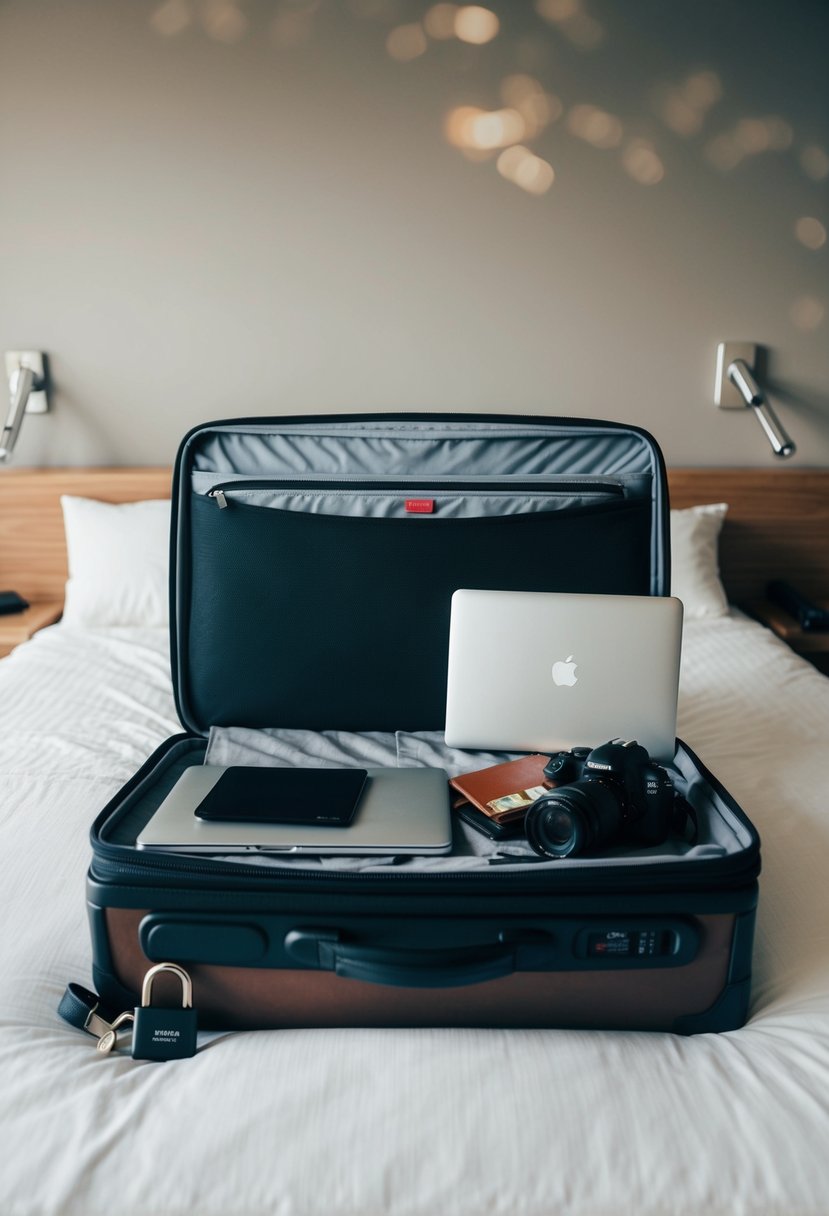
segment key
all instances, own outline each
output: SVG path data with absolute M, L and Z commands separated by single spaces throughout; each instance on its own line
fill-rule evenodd
M 118 1028 L 126 1022 L 135 1022 L 135 1016 L 133 1012 L 125 1011 L 118 1016 L 110 1025 L 109 1029 L 100 1037 L 96 1046 L 97 1050 L 103 1054 L 109 1054 L 116 1045 L 117 1035 Z

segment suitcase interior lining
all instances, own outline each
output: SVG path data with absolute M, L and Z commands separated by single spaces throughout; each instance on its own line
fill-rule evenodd
M 189 437 L 187 458 L 192 470 L 230 476 L 307 476 L 316 475 L 376 477 L 402 475 L 467 477 L 489 475 L 508 477 L 529 475 L 606 476 L 646 474 L 652 479 L 656 473 L 653 452 L 644 438 L 628 430 L 592 426 L 588 433 L 578 434 L 572 427 L 476 421 L 397 423 L 380 420 L 360 423 L 324 421 L 314 425 L 210 424 Z
M 665 516 L 658 452 L 647 435 L 612 424 L 429 416 L 418 419 L 362 419 L 213 423 L 192 432 L 181 449 L 173 588 L 177 703 L 187 729 L 204 732 L 213 724 L 352 730 L 440 729 L 444 721 L 450 599 L 457 587 L 660 595 L 666 587 Z M 437 499 L 433 513 L 407 514 L 404 500 L 410 496 Z M 524 480 L 513 493 L 491 493 L 486 481 Z M 609 539 L 600 562 L 593 560 L 595 526 Z M 216 484 L 227 484 L 227 510 L 207 494 Z M 321 479 L 324 484 L 306 489 L 302 481 Z M 395 609 L 382 608 L 390 595 Z
M 603 502 L 573 511 L 439 520 L 424 526 L 422 519 L 355 518 L 234 505 L 223 510 L 201 495 L 191 503 L 189 607 L 180 624 L 181 655 L 187 657 L 178 684 L 191 723 L 363 731 L 443 729 L 445 714 L 451 596 L 458 587 L 490 589 L 647 595 L 649 586 L 648 544 L 651 511 L 646 501 Z M 602 560 L 595 561 L 592 538 L 599 523 L 608 543 Z
M 523 872 L 567 869 L 616 868 L 632 865 L 654 867 L 685 857 L 689 860 L 735 856 L 752 845 L 752 835 L 728 804 L 703 777 L 680 744 L 670 773 L 676 787 L 694 807 L 699 825 L 696 843 L 674 839 L 654 848 L 609 850 L 598 857 L 548 861 L 512 862 L 508 869 Z M 174 742 L 138 787 L 115 809 L 100 831 L 102 842 L 133 848 L 136 838 L 187 767 L 203 763 L 207 740 L 191 738 Z M 456 852 L 443 857 L 409 858 L 389 864 L 378 858 L 365 858 L 364 871 L 393 873 L 494 871 L 486 856 L 472 860 L 463 847 L 463 835 L 456 830 Z M 280 870 L 318 870 L 322 873 L 337 872 L 337 858 L 318 859 L 308 855 L 294 859 L 257 854 L 253 861 L 246 855 L 222 855 L 221 861 L 247 868 L 252 864 Z M 475 768 L 475 753 L 470 752 L 470 771 Z M 250 762 L 250 756 L 240 752 L 239 762 Z M 354 858 L 348 858 L 349 871 L 354 870 Z M 203 861 L 215 858 L 196 854 Z M 458 856 L 464 857 L 461 869 L 458 865 Z M 152 850 L 141 850 L 148 857 Z

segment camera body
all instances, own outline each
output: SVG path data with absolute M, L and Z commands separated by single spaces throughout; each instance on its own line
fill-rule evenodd
M 614 740 L 593 749 L 579 748 L 553 754 L 545 768 L 545 776 L 557 786 L 536 800 L 527 810 L 525 824 L 527 839 L 535 851 L 544 856 L 560 858 L 598 850 L 612 844 L 625 843 L 652 846 L 664 843 L 673 825 L 675 797 L 671 781 L 666 770 L 652 761 L 645 748 L 635 742 Z

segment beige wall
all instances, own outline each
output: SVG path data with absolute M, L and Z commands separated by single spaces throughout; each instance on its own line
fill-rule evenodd
M 804 247 L 794 236 L 798 218 L 827 219 L 826 182 L 815 146 L 829 152 L 829 99 L 825 82 L 829 8 L 822 0 L 583 0 L 602 39 L 592 50 L 571 43 L 586 27 L 545 22 L 531 3 L 500 3 L 501 34 L 486 47 L 438 40 L 412 62 L 396 62 L 385 50 L 389 30 L 424 15 L 427 4 L 390 0 L 303 1 L 143 0 L 5 0 L 0 11 L 0 348 L 35 347 L 49 351 L 55 388 L 51 416 L 28 418 L 18 448 L 19 464 L 169 462 L 182 433 L 197 421 L 237 414 L 424 408 L 573 414 L 631 421 L 654 431 L 672 464 L 772 465 L 770 449 L 751 417 L 717 411 L 710 404 L 715 345 L 725 337 L 766 343 L 779 412 L 798 443 L 797 463 L 829 466 L 829 251 Z M 502 77 L 528 71 L 564 104 L 564 114 L 530 143 L 556 170 L 550 191 L 534 197 L 499 176 L 492 158 L 473 163 L 446 141 L 443 119 L 455 105 L 497 108 Z M 678 135 L 659 115 L 666 93 L 702 69 L 716 73 L 724 95 L 697 119 L 674 98 L 673 124 L 702 121 L 699 131 Z M 576 104 L 594 104 L 621 120 L 621 145 L 600 151 L 569 130 Z M 711 164 L 711 140 L 728 155 L 737 122 L 770 115 L 784 124 L 739 128 L 748 145 L 766 130 L 789 148 L 747 155 L 730 171 Z M 665 172 L 658 184 L 639 185 L 621 163 L 632 138 L 649 140 Z

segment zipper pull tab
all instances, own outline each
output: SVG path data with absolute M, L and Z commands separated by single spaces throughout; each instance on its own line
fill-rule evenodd
M 216 489 L 209 492 L 209 496 L 213 497 L 219 508 L 224 510 L 228 505 L 228 503 L 224 491 L 220 489 Z

